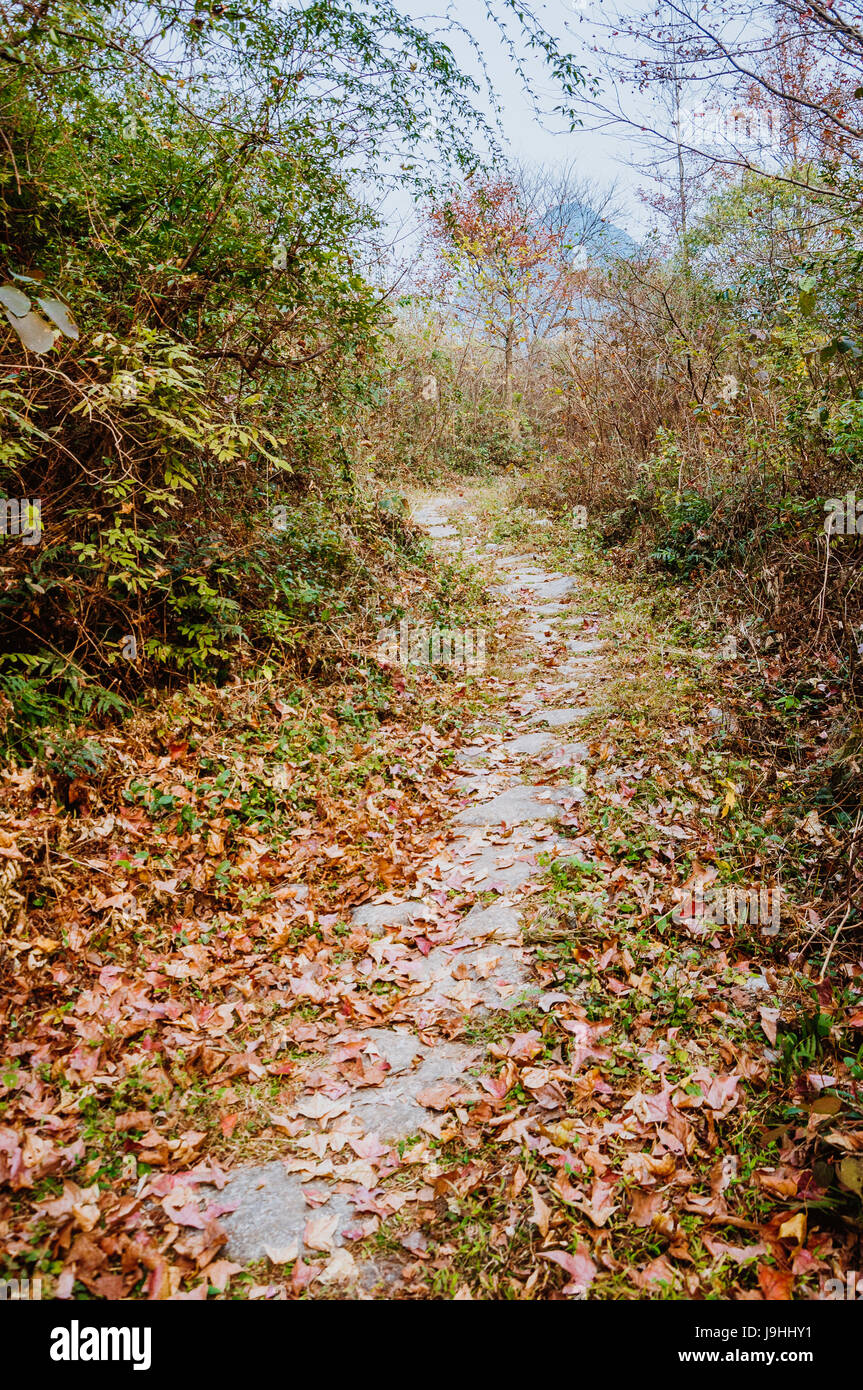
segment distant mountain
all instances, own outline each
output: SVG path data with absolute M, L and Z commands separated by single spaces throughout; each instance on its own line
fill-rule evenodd
M 637 244 L 627 232 L 611 223 L 598 220 L 596 213 L 579 201 L 571 201 L 546 219 L 546 226 L 560 227 L 562 219 L 566 219 L 567 238 L 577 247 L 586 239 L 587 259 L 595 263 L 630 256 L 637 250 Z

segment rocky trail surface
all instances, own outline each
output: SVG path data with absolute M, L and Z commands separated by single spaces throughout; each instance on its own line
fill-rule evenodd
M 430 1196 L 428 1139 L 440 1139 L 447 1123 L 444 1113 L 453 1096 L 464 1104 L 497 1085 L 483 1070 L 483 1046 L 459 1039 L 491 1011 L 551 1003 L 536 984 L 522 933 L 524 910 L 554 858 L 571 852 L 574 809 L 585 795 L 577 771 L 588 752 L 577 731 L 590 712 L 589 693 L 606 675 L 600 644 L 585 636 L 592 622 L 578 611 L 578 579 L 546 569 L 537 555 L 511 556 L 471 532 L 479 527 L 452 496 L 432 499 L 413 513 L 442 551 L 455 550 L 478 564 L 497 593 L 504 627 L 514 620 L 521 635 L 508 653 L 508 678 L 501 691 L 508 735 L 479 735 L 455 755 L 462 806 L 454 816 L 441 850 L 420 868 L 412 897 L 383 896 L 353 910 L 353 927 L 370 938 L 368 953 L 402 992 L 388 1027 L 349 1027 L 329 1038 L 329 1049 L 300 1085 L 295 1105 L 283 1117 L 286 1158 L 234 1171 L 220 1195 L 228 1237 L 227 1258 L 243 1263 L 266 1257 L 276 1263 L 331 1256 L 317 1283 L 372 1288 L 387 1273 L 373 1261 L 356 1261 L 345 1245 L 367 1234 L 368 1223 Z M 421 1179 L 412 1187 L 375 1191 L 406 1163 Z M 355 1063 L 357 1084 L 346 1085 L 341 1068 L 347 1059 Z M 465 912 L 457 906 L 466 889 L 482 898 Z

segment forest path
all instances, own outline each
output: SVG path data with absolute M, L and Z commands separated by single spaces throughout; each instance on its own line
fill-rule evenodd
M 370 1288 L 394 1277 L 393 1267 L 351 1256 L 345 1243 L 365 1238 L 391 1213 L 433 1196 L 434 1158 L 427 1141 L 446 1137 L 448 1106 L 469 1104 L 495 1088 L 484 1070 L 484 1047 L 464 1037 L 479 1030 L 489 1013 L 543 1003 L 522 935 L 524 910 L 555 857 L 573 851 L 564 831 L 576 825 L 575 808 L 585 795 L 577 772 L 588 751 L 576 737 L 590 689 L 604 677 L 599 643 L 583 639 L 586 621 L 578 611 L 578 579 L 546 568 L 539 556 L 512 554 L 485 539 L 467 493 L 426 496 L 412 511 L 444 557 L 450 552 L 477 563 L 498 598 L 502 632 L 515 620 L 520 636 L 514 647 L 487 633 L 488 679 L 500 689 L 493 727 L 454 753 L 462 804 L 447 831 L 442 850 L 418 868 L 411 898 L 387 894 L 353 911 L 354 937 L 362 937 L 363 949 L 350 966 L 359 981 L 384 978 L 398 993 L 386 1027 L 345 1027 L 330 1038 L 330 1049 L 301 1075 L 296 1103 L 280 1122 L 288 1138 L 286 1159 L 234 1171 L 219 1200 L 235 1210 L 226 1219 L 229 1258 L 244 1263 L 267 1257 L 276 1264 L 297 1260 L 294 1282 Z M 408 1172 L 416 1181 L 382 1186 L 383 1180 Z M 478 899 L 468 911 L 457 906 L 467 893 Z

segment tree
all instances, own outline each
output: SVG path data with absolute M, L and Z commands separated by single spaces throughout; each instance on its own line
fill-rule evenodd
M 568 254 L 570 250 L 565 227 L 549 225 L 523 185 L 511 177 L 481 182 L 472 180 L 465 193 L 455 193 L 431 211 L 429 220 L 432 239 L 438 256 L 438 287 L 451 294 L 456 314 L 463 320 L 476 319 L 503 356 L 503 406 L 511 435 L 518 435 L 518 424 L 513 408 L 513 368 L 516 345 L 524 340 L 529 320 L 551 332 L 562 323 L 572 295 L 575 271 Z
M 844 207 L 856 205 L 863 124 L 863 7 L 860 0 L 809 4 L 809 0 L 766 0 L 753 6 L 737 0 L 712 9 L 688 0 L 666 0 L 650 12 L 610 15 L 604 22 L 607 36 L 595 46 L 606 73 L 601 96 L 590 104 L 590 123 L 625 131 L 628 141 L 651 149 L 651 163 L 673 165 L 678 186 L 678 216 L 685 223 L 691 218 L 691 175 L 683 161 L 691 162 L 697 174 L 767 174 L 809 194 L 818 193 Z

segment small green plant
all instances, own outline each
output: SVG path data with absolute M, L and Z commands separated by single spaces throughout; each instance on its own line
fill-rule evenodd
M 824 1054 L 825 1040 L 830 1036 L 831 1022 L 829 1017 L 819 1012 L 805 1016 L 795 1028 L 784 1028 L 777 1037 L 779 1055 L 778 1064 L 784 1080 L 789 1081 L 813 1066 Z
M 50 772 L 55 775 L 72 781 L 78 778 L 93 777 L 104 769 L 106 752 L 95 740 L 61 736 L 57 736 L 44 745 L 44 760 Z
M 728 554 L 709 527 L 716 509 L 709 499 L 696 493 L 686 493 L 674 501 L 666 518 L 664 530 L 659 536 L 658 543 L 650 556 L 651 560 L 676 577 L 686 577 L 699 567 L 711 570 L 724 563 Z

